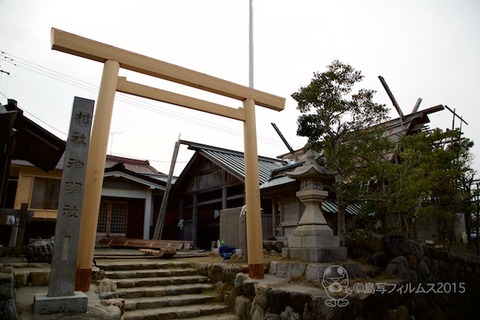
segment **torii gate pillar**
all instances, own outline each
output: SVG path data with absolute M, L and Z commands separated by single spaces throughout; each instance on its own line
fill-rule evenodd
M 251 99 L 246 99 L 243 103 L 245 112 L 244 133 L 244 150 L 245 172 L 246 213 L 247 256 L 249 272 L 250 277 L 259 279 L 263 279 L 264 275 L 262 229 L 261 210 L 259 184 L 258 165 L 258 159 L 256 135 L 255 106 L 255 102 Z
M 87 162 L 84 195 L 82 203 L 82 218 L 80 228 L 80 235 L 77 259 L 77 266 L 75 282 L 75 289 L 79 291 L 88 292 L 90 284 L 90 278 L 95 246 L 99 206 L 100 208 L 101 195 L 108 143 L 111 122 L 119 70 L 119 62 L 112 60 L 105 61 L 98 97 L 91 137 L 88 158 Z
M 106 152 L 115 95 L 117 91 L 206 112 L 244 122 L 245 183 L 247 214 L 247 257 L 250 278 L 263 279 L 264 273 L 258 167 L 255 114 L 255 104 L 277 111 L 283 111 L 286 99 L 221 79 L 112 46 L 52 28 L 51 35 L 52 49 L 104 63 L 104 69 L 95 113 L 87 164 L 82 214 L 81 231 L 77 264 L 76 290 L 89 291 L 90 275 L 93 258 Z M 120 67 L 130 70 L 242 101 L 242 107 L 234 108 L 166 91 L 127 81 L 125 77 L 118 77 Z

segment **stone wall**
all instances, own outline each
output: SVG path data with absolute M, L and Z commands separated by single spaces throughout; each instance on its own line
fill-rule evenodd
M 13 275 L 13 268 L 9 267 L 0 267 L 0 319 L 9 319 L 14 320 L 19 319 L 17 313 L 15 302 L 15 281 Z
M 367 283 L 377 285 L 387 283 L 395 285 L 397 289 L 391 292 L 352 292 L 347 298 L 348 304 L 342 307 L 330 307 L 325 303 L 329 298 L 321 283 L 321 275 L 327 265 L 285 260 L 268 263 L 265 279 L 257 280 L 248 278 L 247 265 L 226 263 L 196 265 L 200 273 L 206 275 L 216 286 L 219 299 L 228 301 L 232 309 L 241 320 L 262 319 L 274 320 L 299 319 L 309 320 L 318 319 L 338 320 L 343 319 L 365 320 L 376 319 L 420 320 L 425 319 L 476 319 L 480 313 L 480 260 L 475 256 L 455 253 L 440 247 L 427 246 L 418 242 L 408 240 L 400 236 L 383 237 L 352 240 L 347 241 L 348 251 L 355 260 L 340 264 L 347 270 L 350 277 L 349 288 L 354 289 L 356 284 L 364 288 Z M 276 278 L 284 278 L 282 283 L 271 283 L 272 274 Z M 422 292 L 419 288 L 425 291 L 434 288 L 431 292 Z
M 440 246 L 431 246 L 415 241 L 409 240 L 402 236 L 393 236 L 359 239 L 347 239 L 348 252 L 354 259 L 367 261 L 368 275 L 373 279 L 394 279 L 412 292 L 400 292 L 395 300 L 398 305 L 406 306 L 410 314 L 415 316 L 415 319 L 449 319 L 456 318 L 461 319 L 478 318 L 480 311 L 480 258 L 474 255 L 456 252 Z
M 408 312 L 407 307 L 389 307 L 391 301 L 399 299 L 393 295 L 390 297 L 370 295 L 363 296 L 353 295 L 347 297 L 348 304 L 342 307 L 329 307 L 326 302 L 329 298 L 324 290 L 310 286 L 295 284 L 272 285 L 271 283 L 250 279 L 244 274 L 237 274 L 233 287 L 228 297 L 235 314 L 242 320 L 255 320 L 259 319 L 274 320 L 310 320 L 323 319 L 336 320 L 351 319 L 356 320 L 379 319 L 386 319 L 389 313 L 395 313 L 395 318 L 387 318 L 389 319 L 407 320 Z

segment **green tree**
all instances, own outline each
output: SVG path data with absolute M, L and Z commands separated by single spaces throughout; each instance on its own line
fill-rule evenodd
M 408 236 L 412 236 L 412 224 L 416 221 L 433 221 L 437 225 L 438 240 L 444 240 L 451 235 L 458 214 L 470 210 L 466 205 L 469 201 L 470 193 L 466 191 L 467 186 L 465 181 L 473 173 L 470 167 L 471 155 L 469 151 L 473 144 L 469 139 L 462 138 L 458 130 L 443 131 L 439 129 L 435 130 L 402 137 L 397 147 L 395 156 L 391 162 L 384 163 L 382 181 L 369 195 L 369 199 L 377 199 L 370 203 L 369 209 L 387 216 L 394 214 L 401 218 L 401 231 Z
M 315 73 L 309 85 L 302 87 L 291 96 L 298 102 L 297 109 L 302 113 L 298 118 L 298 135 L 308 137 L 308 142 L 306 148 L 313 149 L 321 154 L 321 163 L 335 175 L 335 182 L 333 188 L 338 208 L 338 215 L 337 234 L 343 243 L 346 230 L 345 223 L 345 208 L 352 199 L 347 189 L 354 185 L 353 180 L 359 176 L 359 172 L 366 170 L 372 159 L 384 158 L 386 141 L 378 124 L 388 119 L 388 110 L 384 105 L 373 102 L 375 90 L 360 89 L 354 92 L 354 86 L 364 78 L 361 73 L 349 65 L 334 59 L 325 72 L 319 72 Z

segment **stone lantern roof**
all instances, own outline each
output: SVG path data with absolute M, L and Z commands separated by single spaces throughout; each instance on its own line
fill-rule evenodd
M 308 150 L 306 153 L 306 160 L 303 165 L 296 168 L 292 171 L 286 173 L 289 178 L 302 180 L 302 179 L 314 177 L 323 180 L 328 180 L 332 179 L 333 174 L 325 167 L 318 164 L 315 159 L 315 152 L 312 150 Z

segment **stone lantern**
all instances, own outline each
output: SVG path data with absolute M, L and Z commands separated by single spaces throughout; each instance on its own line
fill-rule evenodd
M 305 204 L 305 209 L 293 234 L 288 240 L 288 248 L 284 249 L 283 256 L 303 261 L 314 262 L 324 262 L 345 261 L 347 258 L 347 251 L 346 247 L 340 247 L 339 237 L 333 235 L 333 231 L 328 225 L 321 209 L 321 202 L 328 197 L 328 193 L 324 188 L 324 183 L 328 180 L 332 180 L 332 175 L 326 168 L 319 165 L 315 160 L 313 151 L 310 150 L 306 152 L 307 159 L 303 165 L 286 174 L 291 178 L 300 180 L 301 185 L 300 189 L 296 194 L 299 199 Z

